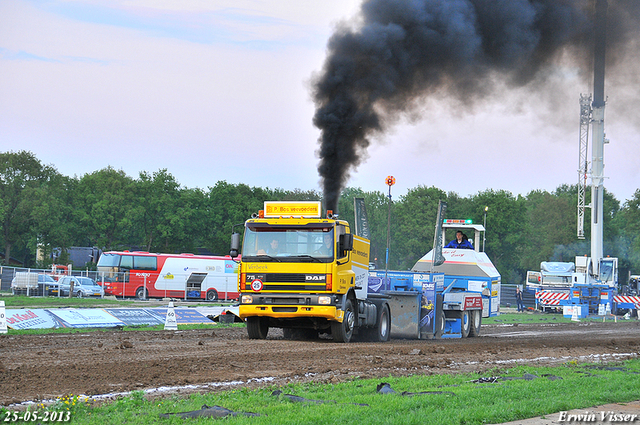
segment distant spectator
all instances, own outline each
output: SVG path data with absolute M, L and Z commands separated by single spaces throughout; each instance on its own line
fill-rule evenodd
M 519 286 L 516 286 L 516 293 L 517 311 L 519 312 L 523 312 L 525 311 L 525 307 L 523 301 L 523 295 L 521 290 Z

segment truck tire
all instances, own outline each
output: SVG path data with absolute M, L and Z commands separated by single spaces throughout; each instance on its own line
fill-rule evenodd
M 353 331 L 355 322 L 355 318 L 353 306 L 351 300 L 347 299 L 345 303 L 343 322 L 331 322 L 331 331 L 334 341 L 336 342 L 349 343 L 353 335 Z
M 376 325 L 372 333 L 372 340 L 375 342 L 385 342 L 389 340 L 391 324 L 390 312 L 388 304 L 384 303 L 379 310 Z
M 466 338 L 469 336 L 472 325 L 471 323 L 472 321 L 472 317 L 473 315 L 471 311 L 467 310 L 461 312 L 461 336 L 462 338 Z
M 247 317 L 247 327 L 248 335 L 250 339 L 266 339 L 269 330 L 268 319 L 260 317 Z
M 210 289 L 206 294 L 206 300 L 209 301 L 218 301 L 218 294 L 216 290 L 214 289 Z
M 390 313 L 389 307 L 387 303 L 377 304 L 377 313 L 376 322 L 373 327 L 361 328 L 359 329 L 358 340 L 365 342 L 384 342 L 389 341 L 391 324 Z
M 476 337 L 480 335 L 481 322 L 482 316 L 482 311 L 480 310 L 473 310 L 470 315 L 471 323 L 469 335 L 471 337 Z

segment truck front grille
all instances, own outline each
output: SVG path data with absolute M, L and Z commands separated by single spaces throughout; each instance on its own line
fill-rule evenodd
M 263 285 L 262 291 L 283 291 L 310 292 L 327 291 L 326 274 L 318 273 L 313 274 L 295 273 L 246 273 L 246 289 L 250 290 L 251 282 L 259 278 Z
M 304 283 L 306 282 L 305 278 L 305 274 L 293 273 L 270 273 L 266 274 L 266 278 L 264 283 L 276 282 L 289 283 Z
M 299 292 L 303 291 L 307 292 L 312 291 L 326 291 L 326 285 L 285 285 L 269 284 L 265 284 L 262 291 L 294 291 Z

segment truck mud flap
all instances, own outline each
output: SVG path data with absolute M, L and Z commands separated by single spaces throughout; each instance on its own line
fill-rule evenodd
M 446 320 L 445 315 L 443 309 L 443 302 L 444 298 L 442 294 L 436 294 L 436 302 L 434 332 L 434 338 L 441 338 L 445 332 L 446 326 Z

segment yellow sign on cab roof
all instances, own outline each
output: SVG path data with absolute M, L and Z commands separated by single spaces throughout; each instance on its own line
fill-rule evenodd
M 264 217 L 268 218 L 271 217 L 304 217 L 321 218 L 321 201 L 264 201 Z

